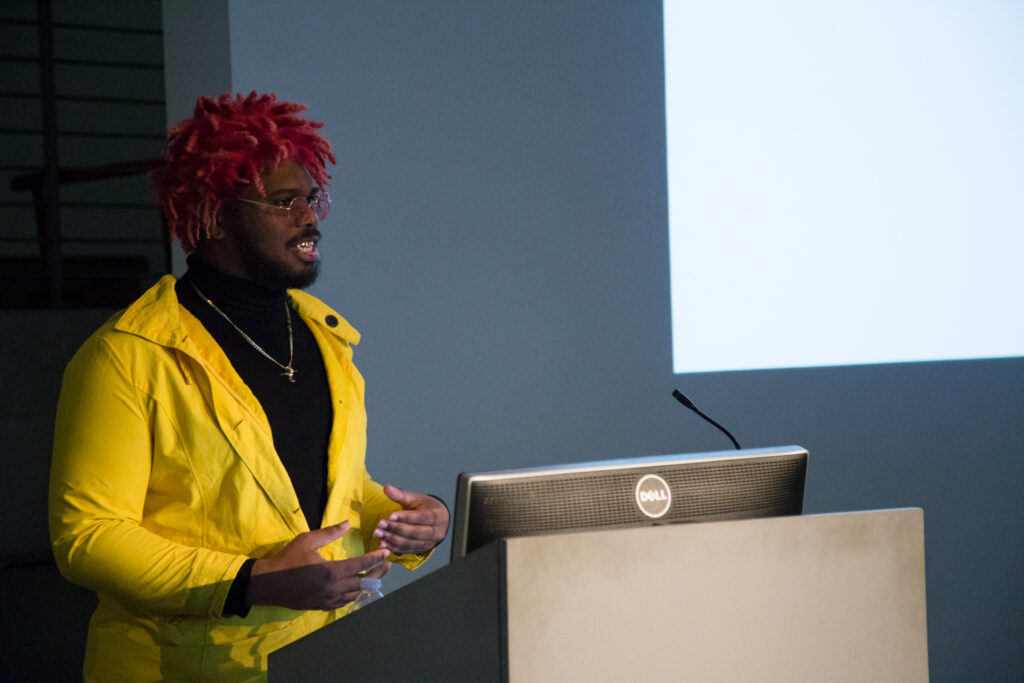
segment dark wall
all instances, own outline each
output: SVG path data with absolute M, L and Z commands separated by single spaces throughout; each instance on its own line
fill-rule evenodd
M 62 580 L 50 558 L 47 524 L 47 492 L 54 419 L 63 369 L 81 342 L 110 315 L 112 311 L 95 309 L 71 311 L 0 311 L 0 356 L 9 360 L 0 364 L 0 498 L 5 504 L 0 542 L 0 637 L 5 645 L 0 650 L 0 680 L 71 680 L 80 675 L 89 615 L 97 601 L 91 592 Z
M 44 264 L 50 254 L 61 254 L 64 271 L 63 303 L 68 306 L 117 308 L 138 295 L 168 269 L 163 227 L 144 174 L 95 177 L 96 168 L 159 157 L 166 126 L 162 61 L 161 8 L 159 0 L 141 0 L 128 13 L 118 0 L 72 1 L 7 0 L 0 4 L 0 221 L 0 307 L 39 308 L 57 299 L 49 296 Z M 53 160 L 65 173 L 53 200 L 59 205 L 52 228 L 61 238 L 57 250 L 40 237 L 47 220 L 38 219 L 27 183 L 47 163 L 49 107 L 42 96 L 53 89 Z M 40 33 L 37 6 L 50 5 L 53 72 L 40 68 Z
M 92 593 L 62 580 L 50 559 L 47 526 L 47 488 L 54 415 L 64 366 L 81 342 L 114 311 L 113 300 L 129 298 L 166 270 L 162 227 L 145 177 L 137 176 L 64 184 L 60 189 L 63 253 L 68 273 L 64 295 L 66 303 L 110 307 L 55 311 L 27 309 L 44 303 L 45 281 L 21 275 L 32 272 L 41 249 L 30 191 L 12 189 L 12 180 L 44 165 L 43 125 L 37 4 L 36 0 L 6 0 L 0 4 L 0 129 L 0 302 L 0 413 L 0 498 L 5 504 L 0 542 L 0 680 L 72 680 L 80 675 L 86 624 L 96 600 Z M 118 0 L 96 0 L 88 3 L 55 0 L 52 5 L 57 162 L 63 167 L 89 167 L 159 156 L 165 125 L 163 95 L 161 8 L 158 0 L 136 2 L 129 13 Z M 113 260 L 128 277 L 117 281 L 114 297 L 105 279 L 81 275 L 83 270 L 99 269 L 107 276 L 114 274 Z

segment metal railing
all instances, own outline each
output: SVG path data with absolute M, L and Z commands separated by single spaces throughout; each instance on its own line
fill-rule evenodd
M 0 127 L 0 133 L 21 147 L 39 147 L 39 163 L 30 165 L 5 157 L 4 145 L 0 145 L 0 170 L 15 174 L 8 186 L 15 195 L 0 200 L 5 216 L 0 234 L 0 307 L 120 306 L 134 298 L 140 288 L 171 269 L 170 248 L 158 210 L 145 189 L 121 202 L 103 192 L 95 192 L 98 199 L 70 200 L 61 195 L 65 185 L 145 174 L 158 162 L 154 159 L 99 164 L 76 157 L 74 141 L 107 142 L 106 156 L 115 158 L 118 145 L 152 148 L 154 157 L 164 137 L 162 81 L 143 90 L 119 83 L 130 73 L 162 73 L 162 50 L 147 49 L 141 58 L 109 49 L 112 41 L 136 37 L 158 47 L 163 31 L 150 25 L 131 26 L 131 17 L 120 17 L 121 26 L 55 17 L 51 0 L 36 0 L 35 17 L 0 15 L 0 25 L 27 37 L 34 26 L 38 48 L 35 55 L 12 46 L 23 45 L 28 41 L 9 41 L 0 52 L 0 65 L 38 65 L 38 88 L 27 80 L 0 88 L 0 98 L 7 104 L 16 103 L 22 115 L 36 102 L 39 111 L 34 123 L 21 115 L 18 122 Z M 67 230 L 61 218 L 69 210 L 106 213 L 105 225 L 118 225 L 120 210 L 149 215 L 141 229 L 125 230 L 111 237 L 87 229 Z M 136 119 L 146 119 L 145 112 L 159 106 L 159 125 L 133 125 L 113 131 L 106 124 L 97 130 L 72 115 L 60 120 L 60 107 L 94 105 L 119 112 L 112 125 L 121 126 Z M 65 74 L 63 90 L 57 70 L 71 68 L 90 75 L 85 80 L 103 85 L 91 89 Z M 34 231 L 27 233 L 22 219 L 12 218 L 31 206 Z M 159 13 L 159 1 L 142 6 Z M 16 196 L 29 191 L 30 199 Z

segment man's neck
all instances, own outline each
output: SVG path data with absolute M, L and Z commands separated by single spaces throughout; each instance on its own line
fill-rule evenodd
M 233 275 L 208 264 L 205 260 L 193 254 L 187 258 L 188 271 L 183 279 L 187 280 L 191 285 L 199 288 L 205 296 L 216 302 L 230 307 L 239 306 L 265 306 L 276 305 L 287 296 L 287 290 L 283 288 L 268 288 L 251 280 Z

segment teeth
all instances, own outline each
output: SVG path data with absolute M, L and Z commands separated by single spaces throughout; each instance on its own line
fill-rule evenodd
M 302 251 L 311 251 L 314 247 L 314 243 L 311 241 L 304 241 L 297 244 L 297 248 Z

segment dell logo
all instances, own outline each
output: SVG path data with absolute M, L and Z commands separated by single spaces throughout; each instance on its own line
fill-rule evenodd
M 636 485 L 635 494 L 637 504 L 643 514 L 652 518 L 662 517 L 669 510 L 671 503 L 671 490 L 666 481 L 658 475 L 650 474 L 641 478 Z

